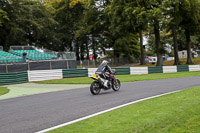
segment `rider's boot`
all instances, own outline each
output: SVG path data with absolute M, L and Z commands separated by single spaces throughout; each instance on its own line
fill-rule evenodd
M 108 80 L 105 80 L 104 85 L 107 89 L 108 87 Z

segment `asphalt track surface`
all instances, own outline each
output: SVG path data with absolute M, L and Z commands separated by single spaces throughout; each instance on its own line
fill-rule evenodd
M 122 83 L 121 89 L 117 92 L 113 92 L 112 90 L 106 91 L 102 91 L 100 95 L 94 96 L 90 93 L 88 87 L 76 89 L 59 91 L 33 95 L 19 97 L 2 100 L 0 100 L 0 133 L 32 133 L 74 120 L 83 117 L 120 105 L 137 100 L 169 92 L 191 88 L 196 86 L 200 86 L 200 76 L 196 77 L 192 77 L 182 78 L 169 79 L 155 80 L 132 82 L 126 83 Z

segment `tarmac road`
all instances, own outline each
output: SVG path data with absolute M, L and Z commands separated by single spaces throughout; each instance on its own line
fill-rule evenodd
M 112 90 L 106 91 L 102 91 L 100 95 L 94 96 L 90 93 L 88 87 L 76 89 L 59 91 L 33 95 L 25 96 L 14 98 L 0 100 L 0 133 L 32 133 L 58 125 L 64 123 L 89 115 L 111 108 L 120 105 L 140 99 L 161 94 L 168 92 L 190 88 L 197 86 L 200 86 L 200 76 L 196 77 L 192 77 L 171 79 L 154 80 L 133 82 L 126 83 L 122 83 L 121 89 L 117 92 L 113 92 Z

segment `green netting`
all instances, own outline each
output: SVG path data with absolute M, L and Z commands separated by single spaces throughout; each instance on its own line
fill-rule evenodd
M 28 76 L 27 71 L 23 72 L 11 73 L 0 73 L 0 85 L 5 85 L 12 84 L 23 83 L 28 82 Z
M 65 69 L 61 70 L 63 71 L 63 78 L 78 77 L 88 77 L 88 69 Z
M 116 70 L 116 75 L 130 75 L 130 67 L 120 67 L 116 68 L 112 68 Z
M 180 72 L 189 71 L 189 66 L 187 65 L 178 65 L 177 68 L 177 72 Z
M 159 66 L 155 67 L 148 67 L 148 72 L 149 74 L 156 73 L 163 73 L 163 67 L 162 66 Z

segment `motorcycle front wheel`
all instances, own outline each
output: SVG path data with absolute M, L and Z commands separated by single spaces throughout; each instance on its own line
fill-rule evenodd
M 121 85 L 119 80 L 117 79 L 116 79 L 113 84 L 112 87 L 114 91 L 118 91 L 120 89 Z
M 94 95 L 98 95 L 99 94 L 101 89 L 98 82 L 94 81 L 91 85 L 90 88 L 90 92 Z

